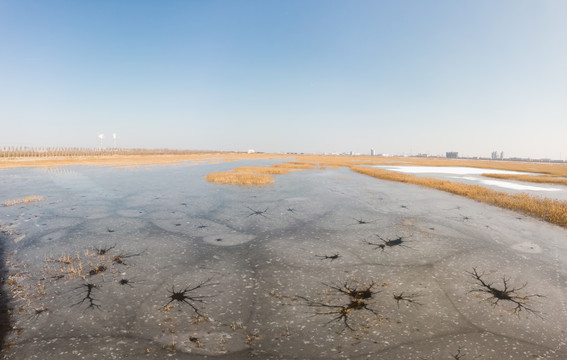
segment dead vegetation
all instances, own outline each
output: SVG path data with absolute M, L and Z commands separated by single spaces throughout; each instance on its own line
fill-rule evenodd
M 36 151 L 26 150 L 0 150 L 0 168 L 33 167 L 44 167 L 51 168 L 61 166 L 83 165 L 100 166 L 129 166 L 171 164 L 183 162 L 194 164 L 201 162 L 207 162 L 223 160 L 227 158 L 259 158 L 260 154 L 251 154 L 214 151 L 199 151 L 158 149 L 154 150 L 142 149 L 79 149 L 56 148 Z M 262 158 L 275 158 L 277 155 L 262 154 Z
M 278 164 L 266 169 L 275 168 L 307 169 L 344 166 L 349 168 L 353 171 L 385 180 L 414 184 L 448 192 L 473 199 L 488 204 L 515 211 L 567 228 L 567 201 L 533 196 L 523 193 L 513 195 L 508 193 L 495 191 L 479 185 L 471 185 L 442 180 L 421 177 L 373 168 L 357 166 L 358 165 L 387 165 L 399 161 L 393 158 L 359 157 L 337 156 L 308 156 L 301 156 L 305 161 L 293 161 L 282 164 Z M 554 181 L 554 183 L 563 183 L 566 179 L 557 178 L 567 176 L 567 165 L 550 164 L 509 162 L 499 162 L 463 160 L 404 158 L 404 162 L 410 165 L 435 166 L 462 166 L 481 167 L 517 171 L 545 173 L 549 175 L 543 177 L 526 175 L 521 178 L 530 179 L 538 178 L 543 181 Z M 234 171 L 230 172 L 209 174 L 207 181 L 245 185 L 261 185 L 274 182 L 273 178 L 269 177 L 263 180 L 257 179 L 263 176 L 269 176 L 260 172 L 252 173 L 240 173 Z M 235 177 L 242 177 L 222 180 L 222 176 Z M 360 224 L 365 224 L 367 221 L 355 219 Z
M 567 228 L 567 201 L 558 200 L 547 198 L 532 196 L 526 193 L 512 194 L 493 190 L 477 185 L 471 185 L 442 180 L 421 177 L 393 172 L 374 168 L 352 167 L 353 171 L 381 179 L 419 185 L 448 192 L 454 194 L 470 198 L 474 200 L 507 209 L 523 213 L 530 216 Z
M 269 175 L 277 175 L 286 174 L 292 171 L 315 168 L 313 165 L 290 162 L 288 163 L 278 164 L 268 167 L 238 167 L 229 171 L 212 173 L 206 175 L 206 180 L 210 182 L 225 184 L 252 186 L 260 186 L 270 184 L 274 182 L 274 178 Z
M 300 170 L 307 169 L 314 169 L 316 168 L 316 164 L 312 163 L 302 162 L 297 162 L 292 161 L 284 163 L 273 165 L 272 168 L 283 169 Z
M 509 174 L 492 174 L 488 173 L 486 174 L 482 174 L 483 176 L 492 178 L 508 180 L 512 180 L 544 184 L 554 184 L 563 185 L 567 186 L 567 178 L 545 175 L 531 175 Z
M 273 167 L 238 167 L 232 170 L 233 172 L 244 173 L 253 173 L 264 174 L 275 175 L 286 174 L 293 170 L 292 169 L 272 166 Z
M 6 206 L 11 206 L 36 202 L 44 201 L 44 197 L 42 196 L 32 195 L 34 196 L 28 196 L 23 198 L 19 198 L 10 200 L 7 200 L 3 202 L 3 206 L 8 207 Z
M 274 179 L 270 176 L 265 174 L 255 173 L 242 173 L 230 171 L 222 172 L 210 173 L 206 175 L 206 180 L 210 182 L 224 184 L 238 185 L 251 186 L 258 186 L 270 184 L 274 182 Z
M 46 280 L 51 279 L 59 279 L 64 278 L 67 280 L 73 280 L 77 278 L 85 280 L 90 277 L 110 271 L 113 275 L 119 271 L 119 265 L 122 267 L 131 265 L 125 261 L 133 257 L 141 256 L 145 251 L 137 253 L 121 253 L 113 255 L 113 251 L 116 247 L 116 244 L 112 246 L 98 247 L 92 247 L 86 250 L 82 253 L 77 252 L 71 255 L 64 253 L 58 256 L 47 256 L 44 260 L 45 265 L 42 271 L 42 279 Z
M 142 255 L 145 252 L 113 254 L 116 245 L 110 246 L 91 247 L 83 251 L 70 254 L 65 253 L 55 256 L 46 256 L 43 265 L 37 268 L 14 258 L 12 252 L 5 258 L 5 265 L 8 272 L 0 278 L 1 284 L 7 286 L 12 299 L 12 306 L 17 309 L 17 314 L 28 314 L 28 321 L 35 321 L 57 309 L 48 308 L 44 302 L 49 301 L 60 294 L 60 282 L 71 281 L 78 284 L 72 289 L 74 293 L 81 293 L 81 300 L 73 300 L 71 307 L 86 307 L 86 309 L 101 309 L 101 303 L 95 294 L 105 281 L 105 275 L 114 278 L 128 266 L 123 260 Z M 116 281 L 120 285 L 131 286 L 141 281 L 133 281 L 123 278 Z
M 289 160 L 285 165 L 280 163 L 279 168 L 335 168 L 343 166 L 347 167 L 361 165 L 389 165 L 403 163 L 409 165 L 432 166 L 456 166 L 475 167 L 546 174 L 554 176 L 567 177 L 567 164 L 559 164 L 532 162 L 454 159 L 438 158 L 359 156 L 329 155 L 282 154 L 207 151 L 157 149 L 152 150 L 144 149 L 91 149 L 62 147 L 56 148 L 11 148 L 0 149 L 0 168 L 23 167 L 63 166 L 70 165 L 125 165 L 169 163 L 190 161 L 194 162 L 205 161 L 233 161 L 243 159 L 274 159 Z

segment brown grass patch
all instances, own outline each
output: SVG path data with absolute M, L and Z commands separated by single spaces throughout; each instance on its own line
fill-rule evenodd
M 514 195 L 503 192 L 496 191 L 477 185 L 470 185 L 429 178 L 424 178 L 411 175 L 403 174 L 387 171 L 380 169 L 356 167 L 354 166 L 350 168 L 356 172 L 367 175 L 386 180 L 395 181 L 419 185 L 444 191 L 469 198 L 506 209 L 512 210 L 567 228 L 567 201 L 531 196 L 525 193 L 515 194 Z
M 526 182 L 539 183 L 553 184 L 566 185 L 567 187 L 567 178 L 564 178 L 546 175 L 529 175 L 507 174 L 491 174 L 482 174 L 483 176 L 492 178 L 501 179 L 522 181 Z
M 20 198 L 11 200 L 4 201 L 3 206 L 10 206 L 22 204 L 27 203 L 42 201 L 44 200 L 44 196 L 39 196 L 33 195 L 35 196 L 29 196 L 24 198 Z
M 12 158 L 0 158 L 0 169 L 4 168 L 27 167 L 50 167 L 76 165 L 105 166 L 128 165 L 170 165 L 175 163 L 196 162 L 202 162 L 219 161 L 227 158 L 234 159 L 235 157 L 243 159 L 254 158 L 243 154 L 214 152 L 210 153 L 192 153 L 182 154 L 170 153 L 156 154 L 152 153 L 144 154 L 119 154 L 115 155 L 109 154 L 103 154 L 95 156 L 62 156 L 40 157 Z
M 291 169 L 296 169 L 300 170 L 307 169 L 313 169 L 316 167 L 315 164 L 304 162 L 285 162 L 287 163 L 277 164 L 273 165 L 272 167 L 276 168 Z
M 210 173 L 206 175 L 206 180 L 210 182 L 218 183 L 223 184 L 242 185 L 249 186 L 258 186 L 270 184 L 274 182 L 274 179 L 270 176 L 265 174 L 251 173 L 245 173 L 230 171 L 222 172 Z
M 567 177 L 567 164 L 513 161 L 501 161 L 462 159 L 430 158 L 396 157 L 359 156 L 327 155 L 295 155 L 292 157 L 308 162 L 318 163 L 322 165 L 337 166 L 344 166 L 349 167 L 355 165 L 403 165 L 426 166 L 456 166 L 495 169 L 536 173 L 540 173 L 563 177 Z
M 225 172 L 211 173 L 206 176 L 207 181 L 218 183 L 251 186 L 264 185 L 269 184 L 274 182 L 274 180 L 270 175 L 277 175 L 286 174 L 292 171 L 315 168 L 315 166 L 311 164 L 296 162 L 290 162 L 288 163 L 278 164 L 267 167 L 249 167 L 245 166 L 236 168 Z
M 233 171 L 243 173 L 252 173 L 269 174 L 273 175 L 286 174 L 293 170 L 288 168 L 265 167 L 264 167 L 239 167 L 232 170 Z

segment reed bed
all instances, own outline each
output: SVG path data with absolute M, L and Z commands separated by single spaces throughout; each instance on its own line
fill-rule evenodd
M 292 169 L 300 170 L 305 169 L 315 169 L 316 165 L 311 163 L 303 162 L 285 162 L 287 163 L 276 164 L 271 166 L 275 168 Z
M 246 173 L 231 171 L 222 172 L 210 173 L 205 176 L 206 180 L 210 182 L 224 184 L 238 185 L 249 186 L 260 186 L 270 184 L 274 182 L 274 178 L 266 174 L 254 173 Z
M 240 159 L 280 159 L 288 162 L 278 167 L 293 167 L 293 165 L 309 168 L 325 165 L 334 167 L 339 166 L 349 167 L 355 165 L 406 165 L 429 166 L 460 166 L 539 173 L 567 178 L 567 164 L 513 161 L 433 158 L 399 157 L 328 155 L 247 153 L 212 151 L 175 150 L 165 149 L 105 149 L 64 147 L 48 148 L 12 147 L 3 147 L 0 151 L 0 168 L 10 167 L 83 165 L 133 164 L 166 163 L 196 160 L 205 160 L 216 159 L 222 161 L 234 161 Z
M 482 174 L 483 176 L 492 178 L 510 180 L 514 180 L 528 182 L 536 183 L 555 184 L 563 185 L 567 186 L 567 178 L 558 177 L 546 175 L 529 175 L 507 174 Z
M 562 177 L 567 177 L 567 163 L 561 163 L 525 162 L 519 161 L 501 161 L 464 159 L 428 158 L 402 157 L 353 156 L 334 155 L 295 155 L 295 158 L 303 161 L 317 163 L 326 165 L 343 166 L 349 167 L 359 165 L 402 165 L 425 166 L 456 167 L 468 167 L 494 169 L 535 173 L 539 173 Z
M 243 173 L 257 173 L 275 175 L 286 174 L 294 170 L 290 168 L 285 168 L 277 167 L 271 166 L 273 167 L 239 167 L 232 170 L 233 171 Z
M 558 200 L 534 196 L 525 193 L 515 194 L 511 194 L 496 191 L 477 185 L 470 185 L 429 178 L 418 177 L 413 175 L 402 174 L 379 169 L 358 167 L 354 166 L 350 168 L 356 172 L 381 179 L 406 183 L 419 185 L 444 191 L 473 199 L 477 201 L 515 211 L 567 228 L 567 201 Z
M 150 149 L 102 148 L 66 147 L 21 147 L 12 146 L 10 147 L 4 147 L 0 149 L 0 158 L 37 158 L 60 157 L 97 157 L 123 155 L 142 155 L 146 156 L 151 155 L 191 155 L 209 153 L 211 151 L 187 150 L 163 149 Z
M 206 181 L 217 183 L 250 186 L 260 186 L 269 184 L 274 182 L 274 178 L 269 175 L 277 175 L 286 174 L 292 171 L 314 168 L 314 166 L 310 164 L 305 164 L 296 162 L 292 163 L 276 164 L 269 167 L 249 167 L 245 166 L 236 168 L 228 171 L 223 172 L 211 173 L 206 176 Z
M 27 196 L 27 197 L 10 200 L 8 200 L 3 202 L 3 206 L 7 207 L 8 206 L 12 206 L 22 204 L 27 204 L 27 203 L 43 201 L 45 197 L 41 196 L 34 195 L 32 196 Z

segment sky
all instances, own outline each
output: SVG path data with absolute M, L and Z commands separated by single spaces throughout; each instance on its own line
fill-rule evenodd
M 504 151 L 505 157 L 567 159 L 567 0 L 477 0 L 473 1 L 435 0 L 366 1 L 308 0 L 247 0 L 153 1 L 0 0 L 0 146 L 48 146 L 99 147 L 98 134 L 105 134 L 104 147 L 112 147 L 112 134 L 117 133 L 117 146 L 127 148 L 153 148 L 321 153 L 330 152 L 380 153 L 406 155 L 421 153 L 436 155 L 458 150 L 460 156 L 490 156 L 492 151 Z

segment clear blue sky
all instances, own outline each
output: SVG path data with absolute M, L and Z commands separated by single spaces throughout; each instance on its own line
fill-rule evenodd
M 105 145 L 112 146 L 111 133 L 118 133 L 118 146 L 128 147 L 266 151 L 271 152 L 369 152 L 401 154 L 424 152 L 437 155 L 452 150 L 468 156 L 489 156 L 493 150 L 504 151 L 506 156 L 567 158 L 567 0 L 383 1 L 285 0 L 117 1 L 0 0 L 0 146 L 98 146 L 98 133 L 106 134 Z

